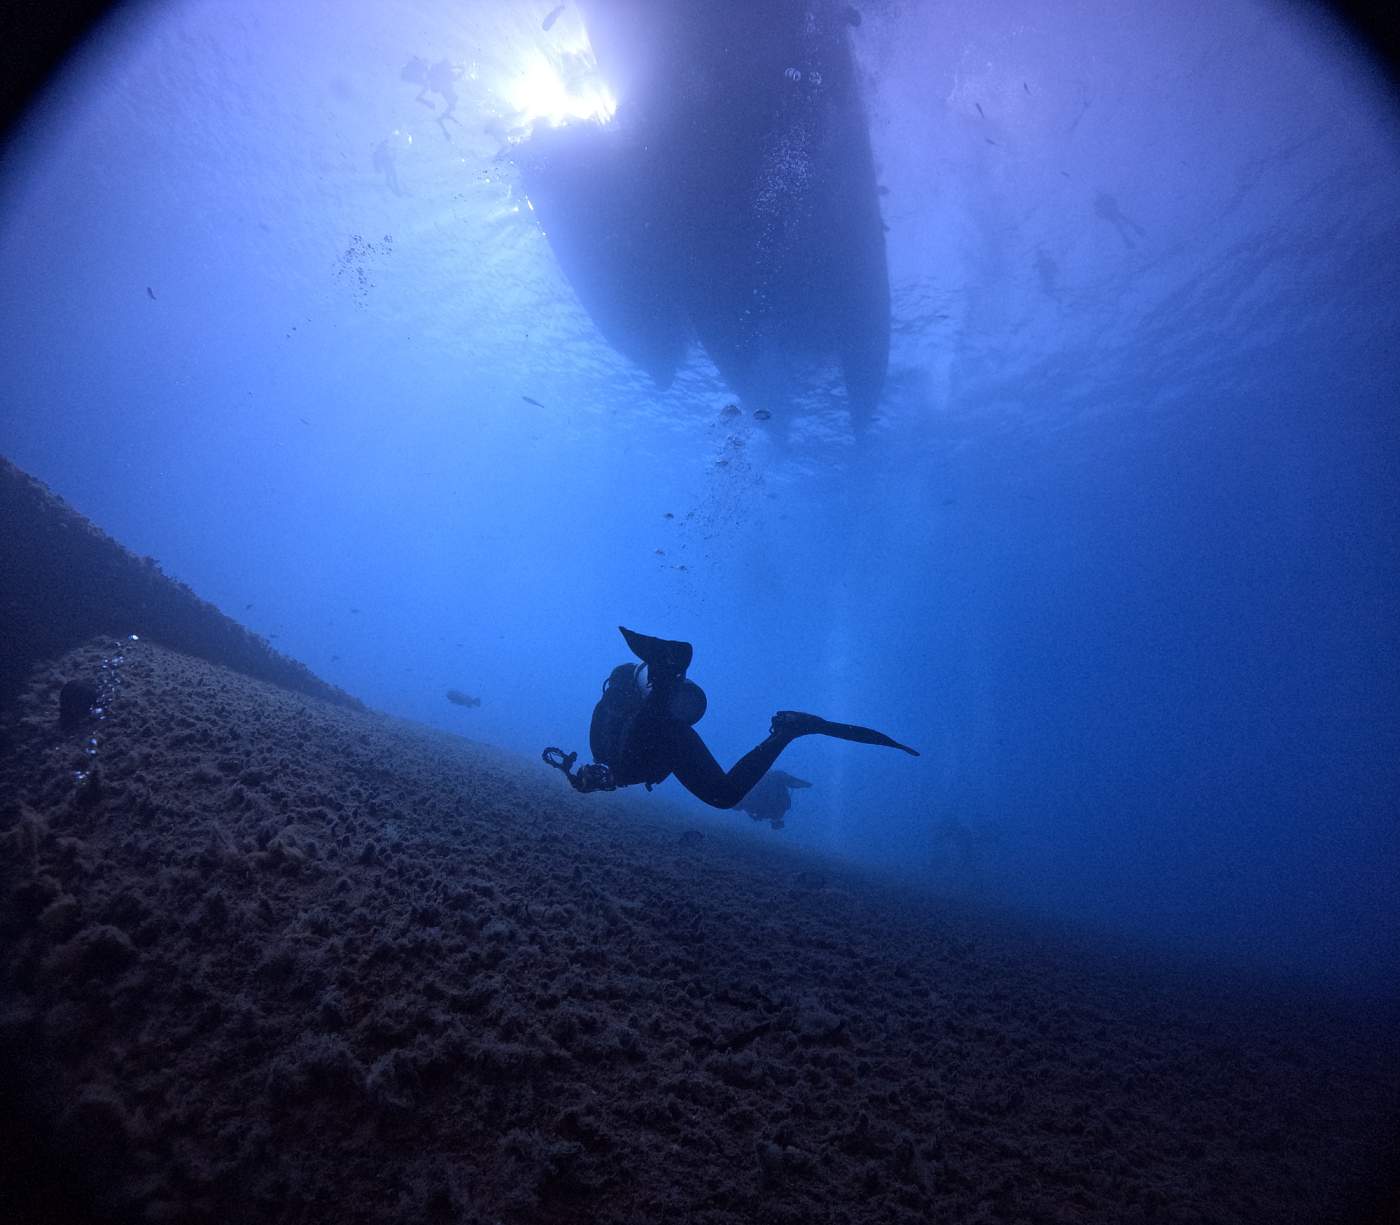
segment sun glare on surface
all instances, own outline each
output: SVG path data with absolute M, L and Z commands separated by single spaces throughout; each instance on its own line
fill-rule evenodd
M 617 111 L 617 100 L 599 73 L 597 62 L 585 32 L 580 25 L 572 37 L 551 45 L 547 51 L 539 47 L 530 47 L 503 91 L 523 127 L 530 128 L 541 123 L 556 127 L 575 121 L 607 123 Z

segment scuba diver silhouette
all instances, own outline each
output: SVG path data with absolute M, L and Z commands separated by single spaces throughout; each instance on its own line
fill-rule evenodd
M 756 821 L 768 821 L 775 831 L 785 826 L 785 817 L 791 807 L 791 790 L 811 788 L 812 783 L 777 769 L 771 769 L 736 806 Z
M 768 771 L 785 748 L 801 735 L 818 735 L 895 748 L 918 757 L 918 751 L 870 728 L 829 721 L 807 713 L 780 711 L 773 716 L 768 737 L 724 772 L 693 727 L 705 713 L 707 700 L 701 687 L 685 677 L 694 651 L 689 643 L 659 639 L 618 627 L 631 650 L 643 664 L 619 664 L 608 677 L 590 724 L 590 746 L 595 762 L 573 770 L 578 755 L 551 746 L 542 752 L 545 762 L 563 772 L 577 791 L 613 790 L 643 782 L 648 790 L 673 774 L 682 785 L 703 802 L 723 810 L 738 805 Z

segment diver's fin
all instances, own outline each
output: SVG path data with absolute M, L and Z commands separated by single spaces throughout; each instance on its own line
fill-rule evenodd
M 916 757 L 921 755 L 918 750 L 897 741 L 885 734 L 873 729 L 857 725 L 843 724 L 829 724 L 825 734 L 838 738 L 875 745 L 894 748 Z
M 664 677 L 683 677 L 691 662 L 694 648 L 689 643 L 662 639 L 638 633 L 619 625 L 620 631 L 631 651 L 647 665 L 648 672 L 654 680 Z
M 772 732 L 790 730 L 799 735 L 818 734 L 855 742 L 895 748 L 914 756 L 920 756 L 918 750 L 898 742 L 881 732 L 864 726 L 832 722 L 810 714 L 788 711 L 779 711 L 772 719 Z

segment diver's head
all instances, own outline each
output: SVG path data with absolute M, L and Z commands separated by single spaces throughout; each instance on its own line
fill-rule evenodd
M 670 694 L 668 702 L 668 711 L 671 716 L 689 725 L 697 724 L 707 710 L 707 698 L 702 688 L 696 683 L 687 679 L 680 682 Z

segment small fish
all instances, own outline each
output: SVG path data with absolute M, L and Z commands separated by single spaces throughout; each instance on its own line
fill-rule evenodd
M 979 115 L 985 118 L 985 113 L 980 103 L 975 102 L 974 105 L 978 111 Z
M 466 708 L 480 707 L 481 699 L 466 694 L 456 689 L 449 689 L 446 693 L 447 700 L 456 705 Z
M 245 611 L 253 609 L 254 603 L 250 602 L 245 605 Z
M 359 607 L 351 607 L 349 611 L 353 614 L 359 615 L 361 611 Z
M 546 409 L 546 406 L 537 400 L 527 395 L 522 395 L 521 399 L 526 403 L 541 409 Z
M 148 295 L 151 300 L 157 300 L 156 295 L 153 289 L 149 286 L 146 286 L 146 291 Z
M 756 420 L 765 421 L 771 419 L 772 413 L 768 410 L 760 408 L 754 411 L 753 416 Z
M 987 144 L 991 145 L 995 147 L 1000 147 L 997 142 L 990 138 L 984 138 Z
M 331 657 L 332 662 L 338 662 L 341 658 L 341 656 L 337 654 L 332 654 Z
M 661 548 L 656 548 L 654 551 L 655 555 L 660 556 L 665 556 L 665 551 Z
M 1023 89 L 1029 96 L 1030 92 L 1029 87 L 1027 83 L 1023 81 Z
M 549 31 L 567 6 L 560 4 L 550 11 L 543 20 L 541 29 L 544 31 Z
M 740 411 L 737 404 L 729 403 L 721 410 L 721 418 L 728 418 L 739 415 Z
M 663 517 L 667 519 L 674 519 L 674 513 L 669 511 L 665 512 Z

